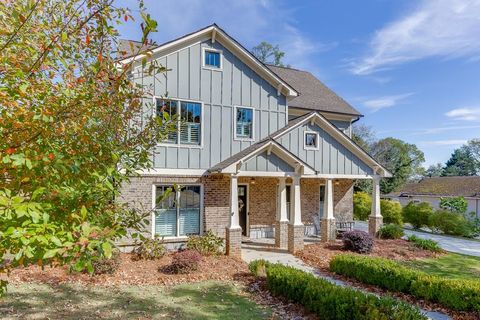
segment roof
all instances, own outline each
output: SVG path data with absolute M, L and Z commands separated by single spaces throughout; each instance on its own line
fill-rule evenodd
M 290 100 L 288 104 L 291 107 L 313 110 L 352 115 L 361 116 L 360 112 L 354 108 L 330 89 L 313 75 L 309 72 L 291 68 L 268 65 L 269 68 L 293 87 L 296 91 L 300 93 L 298 96 Z
M 233 52 L 238 58 L 248 66 L 256 71 L 261 76 L 275 87 L 280 92 L 282 91 L 287 92 L 286 96 L 293 97 L 298 96 L 298 92 L 287 82 L 254 56 L 250 51 L 245 48 L 236 40 L 228 34 L 216 24 L 212 24 L 198 30 L 162 44 L 148 47 L 150 50 L 149 54 L 154 54 L 170 48 L 180 46 L 185 43 L 188 44 L 193 41 L 197 41 L 210 37 L 213 42 L 218 41 L 222 43 L 228 50 Z M 146 56 L 145 52 L 138 55 L 132 55 L 130 50 L 130 57 L 127 53 L 122 59 L 116 61 L 120 64 L 126 64 L 132 61 L 140 59 Z
M 450 177 L 439 177 L 425 178 L 416 183 L 410 183 L 404 186 L 401 190 L 387 194 L 386 196 L 412 196 L 416 195 L 435 196 L 452 196 L 475 197 L 480 198 L 480 176 L 454 176 Z

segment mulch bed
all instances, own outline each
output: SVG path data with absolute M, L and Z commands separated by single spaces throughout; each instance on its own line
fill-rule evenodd
M 329 263 L 333 256 L 343 253 L 347 253 L 356 254 L 349 251 L 343 250 L 341 241 L 336 241 L 332 243 L 318 243 L 306 245 L 304 249 L 295 254 L 307 264 L 316 268 L 324 274 L 345 282 L 353 287 L 357 288 L 380 295 L 386 294 L 419 306 L 426 310 L 437 311 L 447 314 L 456 320 L 476 320 L 480 319 L 480 315 L 473 312 L 465 312 L 455 311 L 444 307 L 438 304 L 425 301 L 404 293 L 392 292 L 373 285 L 369 285 L 345 276 L 335 274 L 329 270 Z M 445 253 L 435 253 L 415 247 L 412 243 L 402 239 L 394 240 L 382 240 L 376 239 L 372 252 L 367 256 L 373 256 L 386 258 L 399 261 L 412 261 L 410 260 L 438 257 Z

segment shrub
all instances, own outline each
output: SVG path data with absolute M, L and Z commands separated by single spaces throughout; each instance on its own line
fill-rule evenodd
M 359 256 L 343 254 L 335 256 L 330 263 L 330 270 L 338 274 L 341 274 L 356 279 L 364 283 L 378 286 L 393 291 L 408 293 L 419 299 L 425 299 L 433 302 L 437 302 L 452 309 L 464 311 L 480 311 L 480 281 L 472 280 L 449 279 L 436 276 L 430 276 L 420 271 L 406 267 L 394 261 L 382 258 Z
M 343 242 L 344 249 L 360 253 L 368 253 L 372 251 L 374 241 L 372 237 L 366 232 L 358 230 L 349 231 L 344 233 L 342 238 Z
M 415 229 L 419 229 L 425 226 L 430 226 L 430 218 L 433 213 L 433 209 L 429 203 L 423 202 L 416 204 L 414 202 L 410 202 L 409 204 L 404 207 L 402 211 L 405 222 L 411 223 Z
M 195 250 L 199 252 L 204 255 L 215 255 L 223 253 L 223 239 L 217 236 L 210 230 L 202 236 L 189 236 L 187 243 L 187 248 L 190 249 Z
M 404 237 L 404 232 L 402 227 L 396 224 L 385 224 L 380 228 L 379 233 L 379 238 L 384 239 L 400 239 L 403 235 Z
M 119 267 L 121 263 L 120 257 L 120 253 L 117 251 L 113 251 L 110 259 L 103 257 L 97 259 L 92 261 L 93 271 L 94 275 L 107 274 L 113 274 Z
M 265 260 L 261 259 L 257 260 L 255 260 L 249 263 L 249 270 L 252 274 L 256 276 L 265 277 L 266 275 L 266 267 L 271 264 Z
M 359 220 L 363 220 L 361 221 L 367 220 L 371 212 L 371 208 L 372 202 L 371 197 L 368 193 L 362 192 L 356 192 L 353 197 L 353 211 L 354 219 Z
M 389 297 L 380 297 L 350 288 L 340 286 L 297 269 L 279 264 L 275 264 L 265 263 L 266 269 L 267 285 L 269 289 L 273 294 L 283 296 L 306 307 L 310 311 L 319 315 L 323 319 L 351 319 L 360 320 L 389 319 L 393 320 L 408 319 L 426 319 L 417 308 L 406 303 L 395 300 Z M 250 269 L 258 269 L 258 266 L 262 264 L 255 261 L 250 264 Z
M 462 214 L 457 213 L 445 210 L 437 210 L 430 218 L 430 224 L 433 230 L 442 232 L 449 235 L 454 235 L 468 237 L 472 237 L 475 232 L 474 227 L 472 221 L 469 220 Z
M 153 239 L 147 239 L 143 240 L 140 244 L 137 244 L 133 251 L 134 257 L 139 260 L 152 260 L 159 259 L 164 256 L 167 252 L 166 248 L 162 240 L 157 238 Z
M 194 250 L 182 250 L 184 251 L 179 251 L 173 255 L 172 262 L 170 266 L 171 271 L 178 274 L 181 273 L 187 273 L 198 270 L 199 264 L 202 259 L 201 255 L 198 251 Z
M 463 214 L 467 212 L 468 204 L 468 202 L 464 199 L 466 198 L 459 196 L 461 197 L 453 197 L 441 198 L 440 200 L 439 207 L 445 210 L 446 210 L 457 213 Z
M 382 199 L 380 200 L 381 212 L 381 213 L 383 217 L 383 222 L 388 224 L 392 224 L 403 225 L 402 207 L 400 203 L 398 201 L 394 201 Z
M 408 242 L 413 242 L 416 247 L 434 252 L 441 252 L 442 250 L 441 248 L 436 241 L 429 239 L 423 239 L 416 236 L 412 235 L 407 238 Z

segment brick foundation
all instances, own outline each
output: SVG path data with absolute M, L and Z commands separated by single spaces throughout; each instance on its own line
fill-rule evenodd
M 242 233 L 242 229 L 240 228 L 235 228 L 231 229 L 227 227 L 225 230 L 226 230 L 225 234 L 226 242 L 226 254 L 233 257 L 241 258 L 241 247 Z
M 334 241 L 336 238 L 336 230 L 335 219 L 321 219 L 321 224 L 320 231 L 321 241 L 324 242 Z
M 375 237 L 377 234 L 383 223 L 383 217 L 381 216 L 377 217 L 369 216 L 369 234 Z
M 302 225 L 296 225 L 288 224 L 288 250 L 290 253 L 294 253 L 304 248 L 304 226 Z
M 275 221 L 275 247 L 285 249 L 288 247 L 288 231 L 289 233 L 288 227 L 288 223 L 287 221 L 283 221 L 281 222 L 277 221 L 276 223 Z

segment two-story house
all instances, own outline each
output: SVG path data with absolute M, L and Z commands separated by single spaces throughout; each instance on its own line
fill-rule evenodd
M 179 116 L 177 131 L 158 143 L 152 153 L 154 168 L 133 178 L 130 184 L 123 187 L 123 200 L 136 207 L 151 210 L 151 224 L 148 232 L 171 242 L 185 241 L 187 236 L 211 230 L 226 238 L 227 254 L 239 255 L 242 237 L 274 237 L 277 246 L 293 252 L 302 248 L 305 232 L 314 232 L 311 226 L 321 220 L 319 233 L 325 242 L 335 236 L 335 219 L 352 220 L 353 183 L 357 179 L 372 179 L 374 183 L 372 213 L 369 224 L 374 233 L 382 222 L 379 203 L 379 178 L 391 176 L 389 172 L 351 140 L 351 125 L 361 117 L 360 113 L 333 92 L 307 71 L 265 65 L 223 30 L 215 24 L 153 48 L 149 57 L 167 68 L 168 72 L 146 76 L 141 73 L 141 56 L 127 56 L 119 63 L 137 61 L 131 70 L 135 81 L 151 88 L 154 94 L 153 107 L 145 109 L 146 115 L 162 111 Z M 161 195 L 175 184 L 180 189 L 162 200 Z M 150 96 L 145 105 L 153 105 Z

